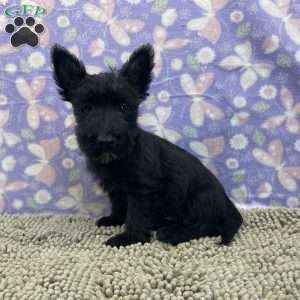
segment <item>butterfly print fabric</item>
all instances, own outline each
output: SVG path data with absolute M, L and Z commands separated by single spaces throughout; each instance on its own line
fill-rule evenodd
M 300 7 L 300 2 L 289 0 L 179 0 L 31 0 L 30 4 L 46 8 L 46 14 L 36 19 L 36 23 L 44 24 L 44 32 L 39 35 L 39 44 L 35 47 L 26 46 L 14 47 L 10 44 L 10 36 L 5 30 L 6 25 L 14 22 L 14 18 L 4 15 L 4 9 L 12 4 L 6 0 L 0 0 L 1 10 L 0 29 L 0 212 L 11 213 L 77 213 L 98 217 L 109 212 L 107 197 L 94 181 L 86 169 L 84 159 L 79 151 L 74 132 L 75 123 L 70 105 L 60 101 L 52 76 L 49 55 L 51 44 L 60 43 L 85 62 L 89 73 L 94 74 L 122 64 L 134 49 L 145 43 L 152 43 L 155 53 L 154 78 L 149 95 L 140 110 L 139 123 L 143 128 L 177 144 L 198 157 L 221 181 L 231 199 L 241 207 L 265 206 L 300 207 Z M 26 1 L 17 1 L 21 6 Z

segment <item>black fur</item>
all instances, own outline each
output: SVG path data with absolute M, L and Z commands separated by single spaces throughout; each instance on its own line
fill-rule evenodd
M 97 220 L 97 226 L 106 226 L 126 224 L 125 232 L 108 240 L 105 244 L 113 246 L 124 246 L 139 242 L 149 242 L 152 229 L 156 231 L 158 240 L 175 245 L 196 238 L 221 235 L 223 244 L 229 244 L 242 223 L 242 217 L 225 193 L 224 189 L 215 176 L 196 158 L 189 153 L 165 140 L 141 129 L 137 124 L 138 106 L 146 96 L 152 73 L 154 53 L 151 45 L 144 45 L 135 51 L 121 69 L 97 75 L 88 75 L 83 64 L 65 49 L 57 45 L 52 48 L 52 60 L 54 67 L 54 76 L 63 99 L 72 103 L 77 123 L 76 134 L 81 151 L 85 154 L 88 167 L 109 195 L 112 206 L 112 215 Z

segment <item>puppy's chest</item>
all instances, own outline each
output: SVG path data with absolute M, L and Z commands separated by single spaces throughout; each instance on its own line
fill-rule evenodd
M 139 168 L 135 168 L 131 166 L 123 167 L 120 164 L 118 167 L 114 166 L 107 167 L 98 169 L 97 175 L 100 180 L 100 182 L 105 191 L 109 191 L 116 188 L 120 188 L 123 192 L 137 194 L 135 193 L 148 194 L 155 193 L 159 191 L 163 188 L 162 181 L 157 178 L 152 174 L 148 174 Z
M 120 164 L 121 165 L 114 165 L 104 166 L 102 165 L 95 168 L 92 171 L 100 181 L 101 186 L 105 189 L 104 190 L 108 192 L 117 187 L 122 187 L 128 185 L 128 179 L 131 175 L 129 171 Z
M 119 174 L 117 174 L 108 169 L 104 168 L 100 168 L 102 169 L 98 169 L 96 175 L 100 181 L 100 184 L 105 191 L 108 192 L 109 192 L 117 187 L 120 187 L 124 185 L 125 183 L 124 177 Z

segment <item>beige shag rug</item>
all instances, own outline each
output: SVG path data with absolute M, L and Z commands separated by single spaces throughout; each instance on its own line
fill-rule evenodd
M 143 300 L 179 300 L 183 299 L 246 300 L 295 300 L 300 299 L 300 209 L 291 210 L 285 209 L 255 209 L 242 212 L 246 222 L 230 247 L 216 245 L 218 238 L 196 240 L 174 247 L 156 241 L 145 245 L 135 245 L 121 249 L 110 248 L 103 245 L 104 241 L 113 234 L 120 232 L 122 228 L 95 228 L 94 222 L 83 217 L 43 216 L 0 216 L 0 300 L 46 300 L 50 299 L 61 300 L 71 300 L 75 299 L 92 300 L 106 299 Z

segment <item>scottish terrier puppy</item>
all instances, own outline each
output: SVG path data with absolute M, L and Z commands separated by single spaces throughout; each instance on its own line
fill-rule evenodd
M 54 68 L 54 77 L 63 100 L 68 101 L 72 104 L 76 121 L 76 135 L 80 149 L 85 155 L 89 170 L 93 173 L 109 196 L 111 203 L 111 215 L 100 219 L 96 222 L 96 226 L 111 226 L 125 224 L 126 231 L 107 240 L 105 244 L 118 247 L 140 242 L 144 243 L 150 241 L 152 231 L 156 231 L 157 239 L 173 245 L 202 237 L 222 236 L 221 244 L 228 245 L 243 222 L 239 212 L 227 196 L 220 182 L 198 159 L 179 147 L 155 135 L 141 129 L 137 123 L 139 105 L 146 97 L 151 80 L 154 63 L 154 52 L 151 45 L 143 45 L 132 53 L 129 59 L 120 69 L 94 75 L 87 74 L 83 63 L 61 46 L 55 45 L 52 49 L 52 60 Z

